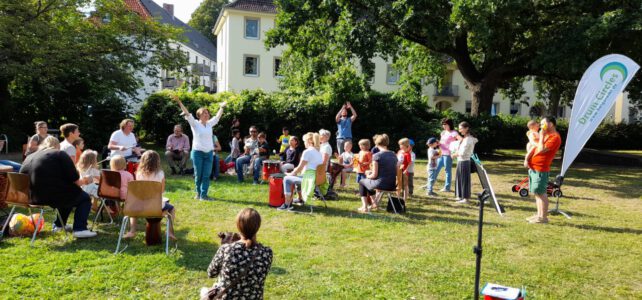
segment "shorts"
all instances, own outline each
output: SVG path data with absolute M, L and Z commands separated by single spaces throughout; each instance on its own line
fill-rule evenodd
M 529 190 L 532 194 L 536 194 L 541 195 L 546 193 L 549 177 L 549 172 L 540 172 L 530 169 L 529 170 Z

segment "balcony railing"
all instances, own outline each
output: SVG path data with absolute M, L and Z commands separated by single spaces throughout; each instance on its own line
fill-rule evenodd
M 210 71 L 210 66 L 203 64 L 191 64 L 191 72 L 196 75 L 203 76 L 207 76 L 210 74 L 211 70 Z
M 456 85 L 445 85 L 440 88 L 442 89 L 436 89 L 435 92 L 435 96 L 457 97 L 459 96 L 458 91 L 458 86 Z
M 166 78 L 162 79 L 162 88 L 165 89 L 170 89 L 174 88 L 178 86 L 178 83 L 176 79 L 172 78 Z

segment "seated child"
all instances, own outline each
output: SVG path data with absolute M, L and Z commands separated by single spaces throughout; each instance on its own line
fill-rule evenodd
M 341 186 L 343 189 L 346 185 L 345 179 L 347 172 L 353 172 L 354 156 L 352 152 L 352 141 L 349 140 L 344 142 L 344 152 L 339 156 L 338 154 L 338 158 L 340 161 L 340 163 L 343 167 L 341 174 Z
M 136 174 L 136 180 L 154 181 L 161 182 L 163 192 L 165 188 L 165 178 L 164 173 L 160 165 L 160 156 L 156 151 L 148 150 L 142 154 Z M 171 217 L 169 232 L 169 237 L 174 240 L 175 240 L 173 224 L 175 220 L 175 210 L 173 206 L 169 204 L 167 198 L 163 197 L 162 209 L 164 213 L 169 213 Z M 130 220 L 130 231 L 123 236 L 126 238 L 131 238 L 135 236 L 137 231 L 136 224 L 137 219 L 132 217 Z
M 361 139 L 359 142 L 360 151 L 356 160 L 357 184 L 358 184 L 360 180 L 366 178 L 365 172 L 370 169 L 370 165 L 372 161 L 372 154 L 369 149 L 370 149 L 370 141 L 367 139 Z
M 92 150 L 84 150 L 80 156 L 76 164 L 76 167 L 80 176 L 81 189 L 94 198 L 98 198 L 97 192 L 98 190 L 98 185 L 100 178 L 100 172 L 98 168 L 97 161 L 97 152 Z
M 120 195 L 120 199 L 124 201 L 127 195 L 128 182 L 135 180 L 132 174 L 126 171 L 127 162 L 123 156 L 119 155 L 116 155 L 111 158 L 110 163 L 110 170 L 119 172 L 121 179 Z M 118 214 L 119 210 L 119 205 L 111 200 L 107 200 L 105 203 L 109 211 L 110 215 L 114 216 Z
M 75 141 L 71 144 L 75 147 L 76 151 L 76 157 L 75 155 L 76 160 L 75 160 L 77 163 L 83 151 L 85 146 L 84 141 L 82 138 L 77 138 L 79 139 L 73 140 Z
M 286 173 L 292 171 L 299 164 L 301 156 L 301 151 L 298 149 L 299 141 L 298 137 L 292 135 L 289 139 L 289 147 L 285 151 L 285 159 L 281 165 L 281 172 Z
M 539 141 L 539 134 L 540 126 L 538 122 L 534 120 L 530 120 L 527 124 L 528 129 L 529 129 L 526 134 L 528 138 L 529 142 L 527 144 L 527 155 L 533 148 L 537 147 L 537 145 Z

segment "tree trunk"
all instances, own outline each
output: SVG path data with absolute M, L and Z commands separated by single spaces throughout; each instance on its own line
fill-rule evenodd
M 561 98 L 561 94 L 560 90 L 556 87 L 553 87 L 550 92 L 548 102 L 548 108 L 547 106 L 548 115 L 555 116 L 557 116 L 557 114 Z
M 468 86 L 471 91 L 471 116 L 478 116 L 482 113 L 490 113 L 494 95 L 497 89 L 497 85 L 489 83 L 486 79 L 481 82 L 474 83 L 470 82 L 466 82 Z

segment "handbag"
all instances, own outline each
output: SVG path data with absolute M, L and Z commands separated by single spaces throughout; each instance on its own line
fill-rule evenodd
M 394 213 L 395 211 L 398 213 L 405 213 L 406 211 L 406 206 L 405 201 L 401 198 L 393 196 L 390 196 L 387 205 L 386 211 L 389 212 Z
M 225 296 L 227 292 L 227 288 L 218 289 L 212 286 L 205 294 L 201 296 L 201 300 L 217 300 L 221 299 Z M 253 265 L 256 255 L 254 255 L 252 251 L 251 254 L 252 256 L 250 262 L 242 274 L 239 275 L 235 280 L 230 283 L 230 287 L 236 286 L 241 280 L 241 279 L 245 277 L 249 271 L 251 265 Z

